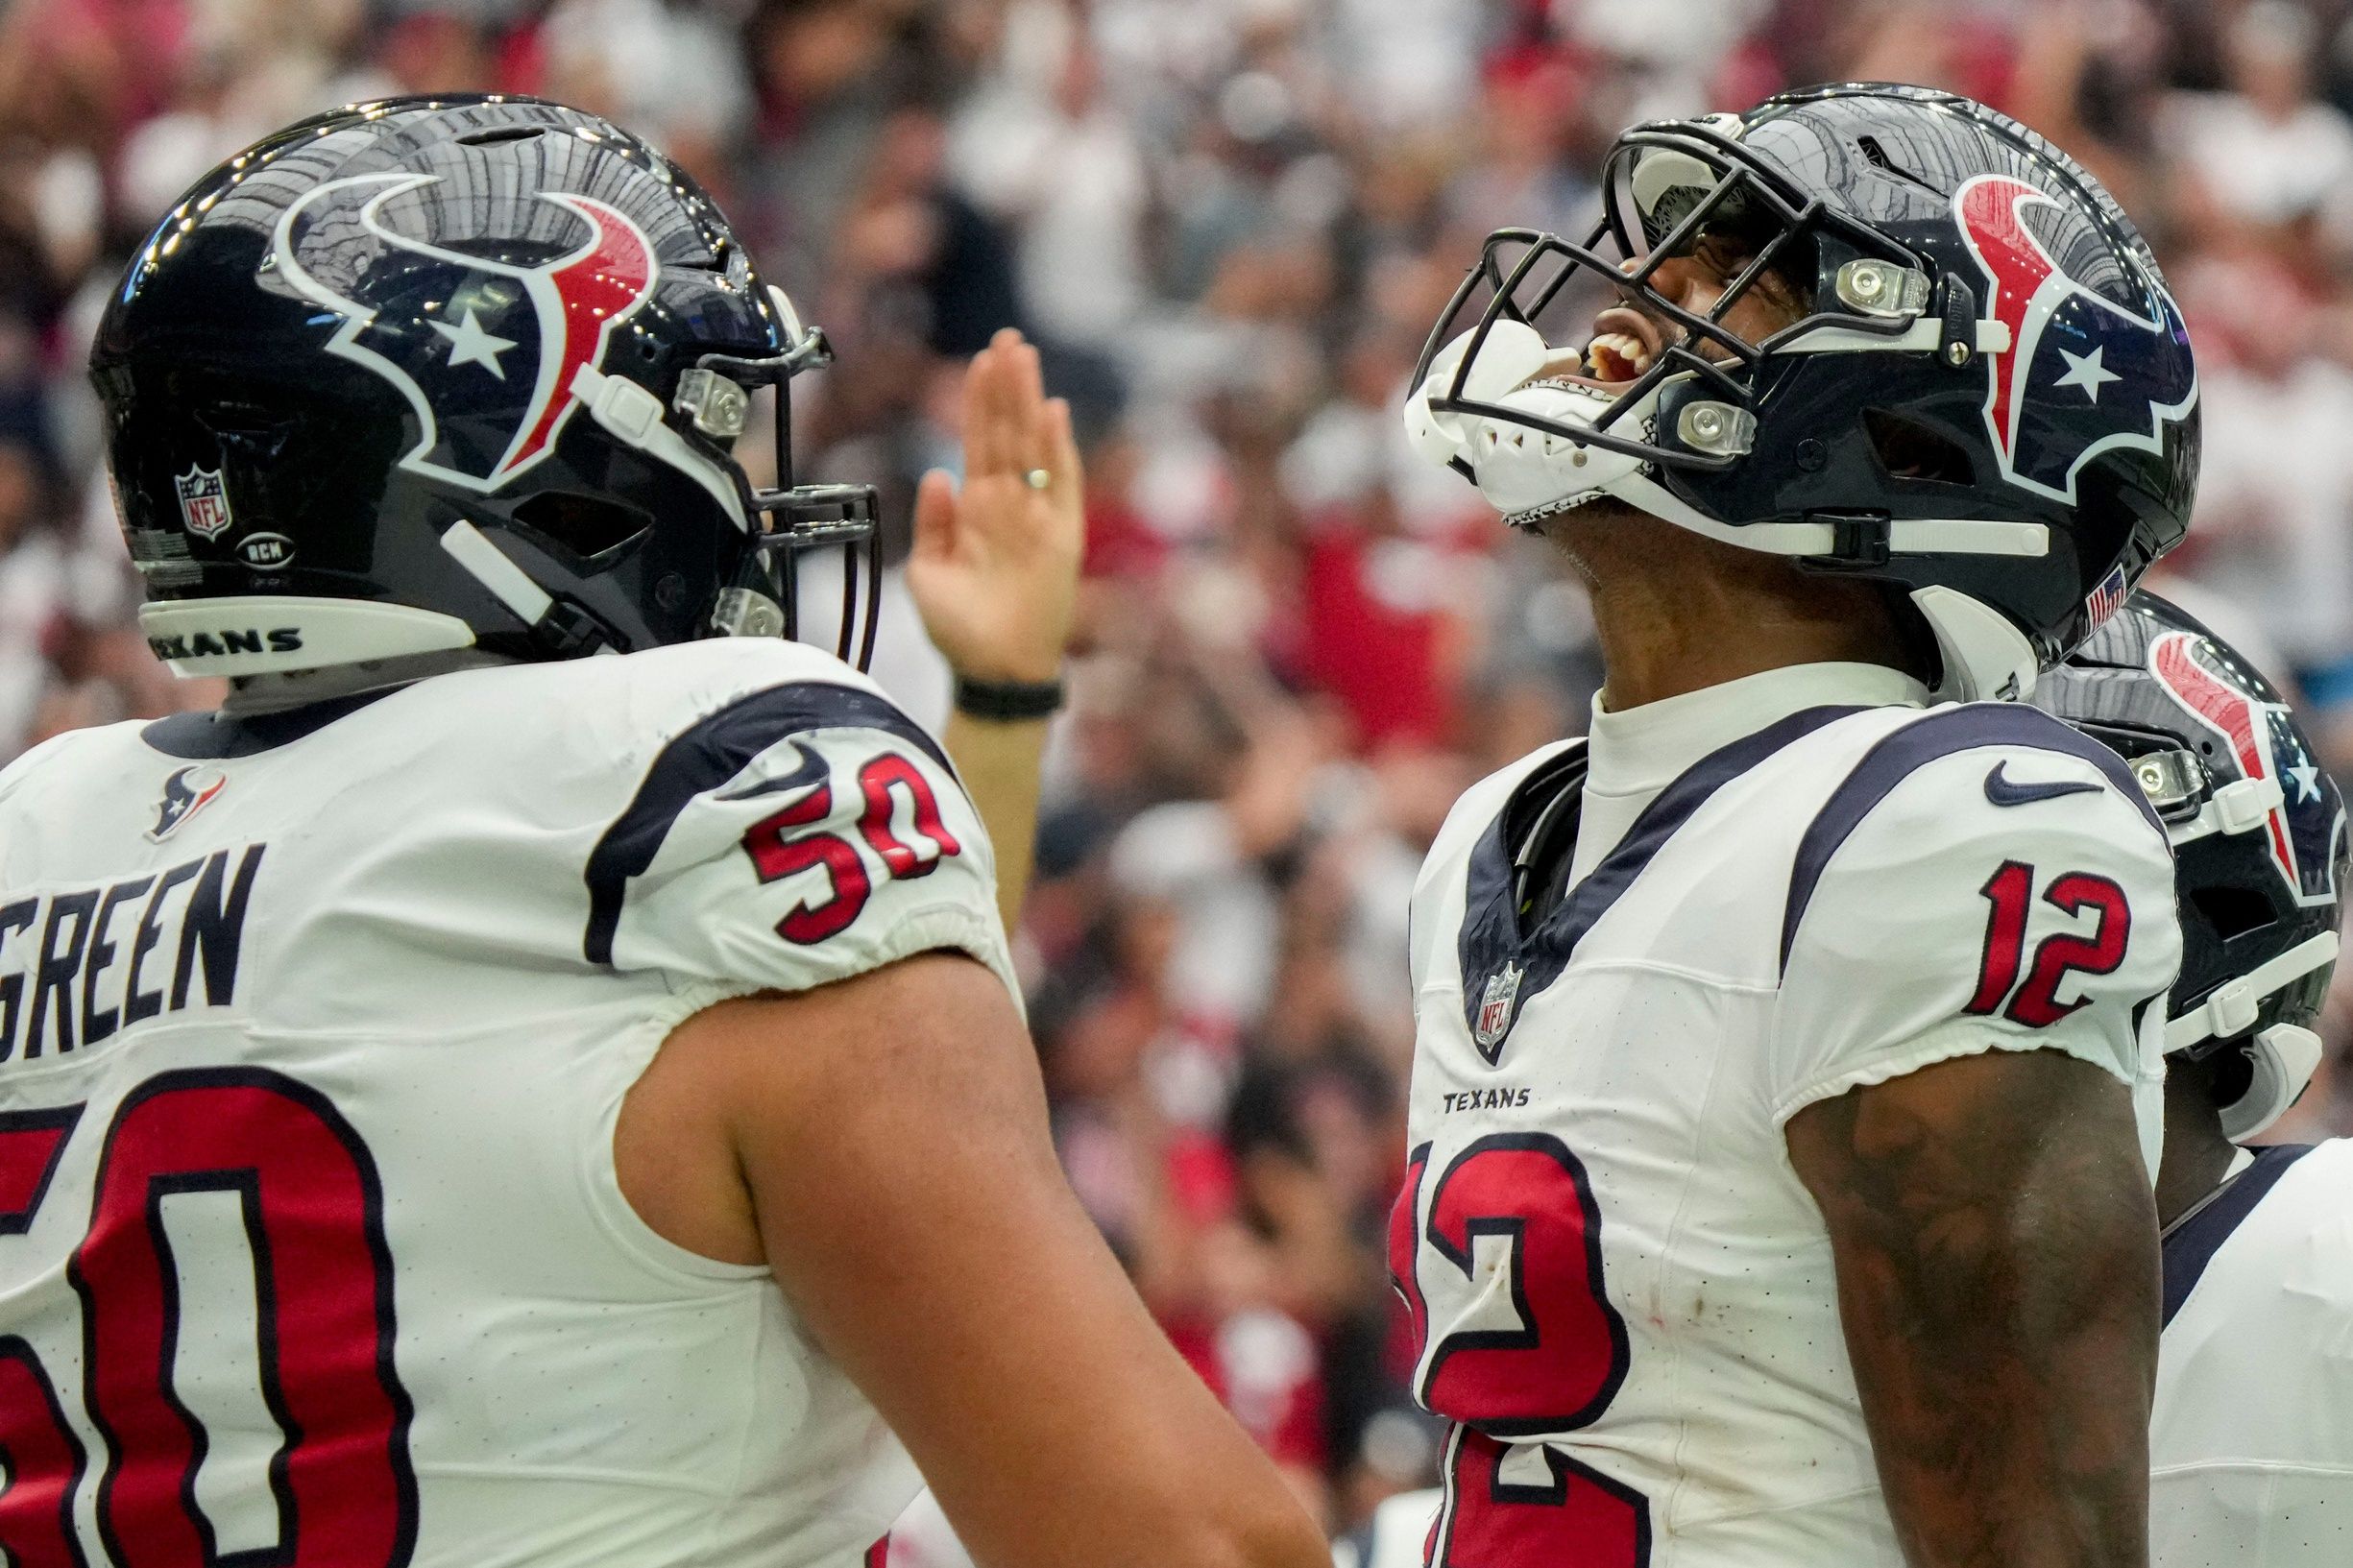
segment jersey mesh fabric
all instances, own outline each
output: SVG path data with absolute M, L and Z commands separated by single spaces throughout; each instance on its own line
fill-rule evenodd
M 2147 1147 L 2161 1129 L 2161 1063 L 2140 1019 L 2179 963 L 2169 855 L 2161 833 L 2058 724 L 2020 709 L 1983 710 L 1880 708 L 1793 714 L 1701 762 L 1661 793 L 1651 812 L 1684 815 L 1670 832 L 1640 819 L 1589 878 L 1611 897 L 1583 910 L 1572 887 L 1561 921 L 1515 947 L 1492 938 L 1493 830 L 1521 781 L 1558 753 L 1540 754 L 1467 793 L 1437 840 L 1417 889 L 1412 930 L 1419 1044 L 1408 1116 L 1417 1167 L 1393 1229 L 1393 1262 L 1423 1337 L 1416 1391 L 1439 1412 L 1495 1435 L 1454 1442 L 1441 1545 L 1451 1551 L 1566 1530 L 1647 1553 L 1650 1568 L 1781 1568 L 1901 1562 L 1846 1358 L 1828 1233 L 1787 1158 L 1783 1123 L 1804 1103 L 1956 1054 L 1992 1049 L 2060 1049 L 2131 1084 Z M 2010 859 L 2033 863 L 2015 986 L 2025 986 L 2046 943 L 2091 937 L 2100 918 L 2130 924 L 2113 963 L 2054 975 L 2057 1017 L 2035 1025 L 2001 1016 L 2014 987 L 1975 1014 L 1996 910 L 1983 890 Z M 2063 909 L 2041 896 L 2059 876 L 2103 880 L 2122 913 Z M 1865 764 L 1911 730 L 1937 737 L 1881 787 Z M 2070 787 L 2005 807 L 1985 790 L 1995 768 L 2010 780 Z M 1862 776 L 1873 800 L 1832 834 L 1813 832 L 1854 796 Z M 1807 853 L 1818 857 L 1802 908 L 1790 898 Z M 1565 954 L 1547 946 L 1559 929 L 1583 932 Z
M 391 1448 L 413 1487 L 414 1562 L 424 1568 L 594 1568 L 606 1564 L 853 1568 L 919 1485 L 913 1468 L 863 1397 L 811 1341 L 767 1272 L 699 1260 L 651 1233 L 619 1194 L 610 1148 L 620 1099 L 675 1025 L 725 997 L 813 987 L 935 947 L 966 953 L 1009 980 L 985 832 L 933 744 L 845 665 L 794 645 L 745 640 L 433 678 L 254 754 L 192 761 L 155 745 L 194 731 L 119 727 L 74 736 L 0 774 L 0 905 L 128 885 L 187 861 L 261 850 L 242 921 L 231 998 L 210 1005 L 200 967 L 190 1001 L 76 1049 L 0 1060 L 0 1201 L 6 1198 L 12 1120 L 79 1105 L 43 1199 L 19 1235 L 0 1230 L 0 1342 L 14 1336 L 62 1392 L 62 1417 L 88 1454 L 106 1453 L 84 1398 L 84 1312 L 67 1263 L 136 1281 L 133 1242 L 86 1242 L 109 1128 L 196 1073 L 227 1074 L 333 1120 L 376 1184 L 376 1276 L 322 1304 L 325 1322 L 375 1323 L 382 1352 L 338 1340 L 310 1347 L 352 1387 L 394 1387 L 414 1412 Z M 266 1465 L 281 1439 L 264 1392 L 221 1375 L 194 1398 L 210 1446 L 197 1499 L 226 1548 L 269 1549 L 283 1526 Z M 265 1241 L 283 1259 L 333 1241 L 345 1221 L 282 1182 L 270 1147 L 253 1146 Z M 181 1305 L 181 1366 L 255 1333 L 253 1293 L 204 1287 Z M 235 1213 L 199 1193 L 170 1200 L 188 1239 L 232 1260 L 250 1255 Z M 141 905 L 124 900 L 109 962 L 85 961 L 74 987 L 119 1007 Z M 174 782 L 220 788 L 156 843 L 158 804 Z M 337 1435 L 342 1408 L 327 1397 L 294 1451 L 295 1473 Z M 169 971 L 182 883 L 164 907 L 146 985 Z M 352 1522 L 327 1491 L 308 1497 L 302 1529 L 338 1532 Z M 38 947 L 0 940 L 0 976 L 22 972 Z M 289 1400 L 327 1374 L 280 1369 Z M 100 1282 L 104 1324 L 132 1312 Z M 101 1346 L 108 1380 L 131 1364 Z M 87 1521 L 94 1475 L 76 1483 Z

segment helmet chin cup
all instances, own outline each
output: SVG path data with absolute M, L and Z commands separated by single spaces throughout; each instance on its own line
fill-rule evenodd
M 2255 1033 L 2244 1048 L 2254 1069 L 2247 1091 L 2236 1101 L 2220 1110 L 2221 1132 L 2233 1143 L 2243 1143 L 2268 1130 L 2296 1103 L 2310 1083 L 2325 1052 L 2322 1043 L 2314 1030 L 2281 1024 Z
M 1434 357 L 1420 386 L 1408 400 L 1404 418 L 1409 438 L 1424 459 L 1472 477 L 1485 498 L 1515 525 L 1525 526 L 1639 477 L 1644 466 L 1638 457 L 1580 442 L 1542 426 L 1591 431 L 1619 402 L 1606 392 L 1541 376 L 1559 356 L 1535 328 L 1515 320 L 1497 320 L 1454 339 Z M 1656 392 L 1619 415 L 1639 420 L 1655 405 Z M 1496 411 L 1488 418 L 1462 405 L 1468 403 Z
M 1540 375 L 1552 352 L 1536 329 L 1520 322 L 1498 320 L 1485 328 L 1466 331 L 1445 346 L 1432 360 L 1417 391 L 1408 399 L 1405 414 L 1406 432 L 1418 451 L 1438 466 L 1459 465 L 1468 456 L 1469 426 L 1482 422 L 1459 411 L 1440 411 L 1436 402 L 1459 397 L 1479 401 L 1497 401 Z
M 1937 701 L 2023 700 L 2032 695 L 2039 672 L 2039 662 L 2032 644 L 2011 619 L 1972 597 L 1945 586 L 1928 586 L 1914 591 L 1909 597 L 1935 636 L 1942 661 L 1942 679 L 1935 694 Z
M 1515 526 L 1526 526 L 1602 494 L 1641 504 L 1620 489 L 1643 477 L 1642 460 L 1621 452 L 1589 446 L 1523 424 L 1497 420 L 1470 420 L 1466 453 L 1484 497 Z M 1492 401 L 1567 427 L 1589 426 L 1612 408 L 1614 400 L 1607 393 L 1552 380 L 1525 385 Z

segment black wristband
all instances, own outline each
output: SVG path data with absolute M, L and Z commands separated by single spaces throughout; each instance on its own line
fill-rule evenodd
M 1065 687 L 1060 679 L 1040 683 L 977 681 L 958 676 L 956 683 L 954 701 L 957 711 L 969 717 L 997 722 L 1013 722 L 1045 719 L 1059 711 L 1065 700 Z

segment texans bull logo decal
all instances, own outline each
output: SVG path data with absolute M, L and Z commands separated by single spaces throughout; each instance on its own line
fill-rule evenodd
M 1953 200 L 1958 228 L 1990 282 L 1989 315 L 2010 327 L 2010 348 L 1984 356 L 1992 371 L 1984 419 L 2005 479 L 2026 490 L 2074 504 L 2077 473 L 2092 458 L 2116 447 L 2162 452 L 2165 427 L 2188 418 L 2199 396 L 2182 317 L 2163 286 L 2150 282 L 2151 317 L 2145 317 L 2094 292 L 2068 275 L 2023 221 L 2026 207 L 2060 205 L 2044 192 L 2008 176 L 1983 175 L 1963 183 Z
M 2306 753 L 2290 726 L 2285 706 L 2262 701 L 2225 675 L 2220 656 L 2205 639 L 2176 631 L 2158 638 L 2150 649 L 2150 669 L 2160 683 L 2227 746 L 2243 776 L 2279 782 L 2284 803 L 2270 811 L 2265 829 L 2274 865 L 2302 905 L 2323 905 L 2335 899 L 2336 840 L 2345 828 L 2343 812 L 2327 810 L 2317 760 Z
M 588 196 L 545 192 L 538 199 L 567 210 L 586 225 L 586 238 L 566 256 L 539 266 L 519 266 L 447 249 L 398 231 L 382 214 L 386 202 L 440 181 L 433 175 L 379 174 L 323 184 L 288 208 L 278 223 L 272 263 L 296 292 L 343 319 L 326 349 L 393 384 L 415 409 L 422 436 L 401 466 L 419 473 L 479 492 L 494 492 L 549 455 L 580 399 L 574 382 L 583 371 L 598 371 L 613 331 L 642 308 L 653 292 L 658 270 L 646 233 L 616 207 Z M 383 248 L 368 279 L 375 305 L 345 298 L 324 283 L 299 260 L 298 246 L 316 237 L 330 214 Z M 354 213 L 331 205 L 373 188 Z
M 166 779 L 161 798 L 156 804 L 157 823 L 145 835 L 151 842 L 161 843 L 219 795 L 226 786 L 226 777 L 218 771 L 196 766 L 179 768 Z

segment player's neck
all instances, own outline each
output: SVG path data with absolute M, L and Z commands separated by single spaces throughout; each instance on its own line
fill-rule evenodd
M 2161 1226 L 2169 1226 L 2210 1194 L 2226 1178 L 2239 1151 L 2222 1133 L 2219 1112 L 2202 1085 L 2190 1081 L 2177 1070 L 2169 1077 L 2165 1100 L 2164 1150 L 2155 1186 L 2155 1196 Z
M 1627 510 L 1580 509 L 1550 533 L 1588 580 L 1606 675 L 1604 701 L 1616 712 L 1780 668 L 1821 663 L 1876 663 L 1928 679 L 1881 591 L 1868 583 L 1802 572 L 1785 561 L 1713 542 Z

